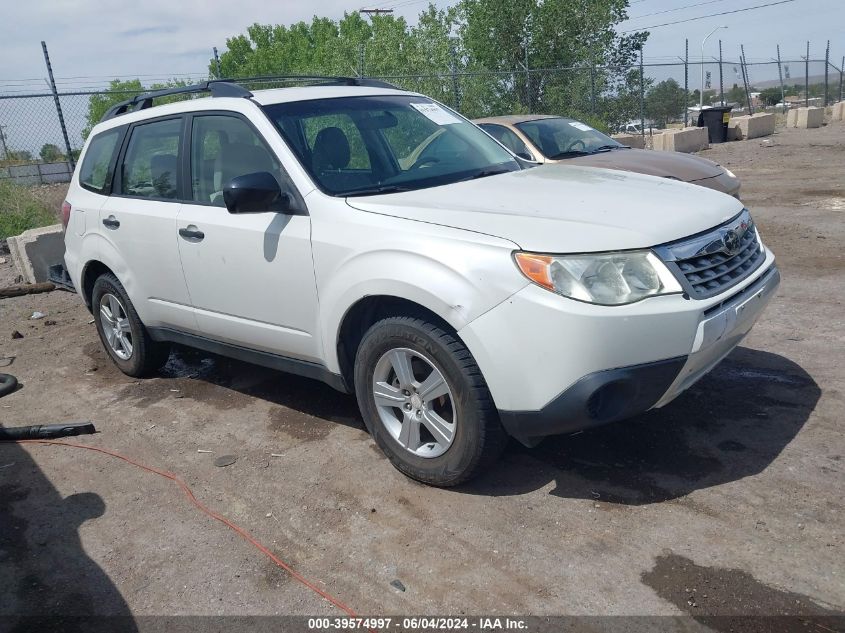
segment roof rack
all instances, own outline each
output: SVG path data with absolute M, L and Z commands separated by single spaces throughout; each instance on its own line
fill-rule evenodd
M 101 121 L 107 120 L 126 113 L 142 110 L 152 107 L 154 99 L 174 95 L 210 92 L 213 97 L 242 97 L 247 98 L 252 97 L 252 93 L 239 85 L 223 80 L 211 80 L 192 85 L 169 88 L 140 94 L 130 99 L 117 103 L 106 112 Z
M 180 94 L 190 94 L 210 92 L 212 97 L 237 97 L 250 98 L 254 95 L 238 83 L 245 82 L 255 82 L 281 80 L 286 81 L 295 81 L 318 82 L 325 86 L 358 86 L 396 89 L 396 86 L 384 81 L 362 77 L 324 76 L 316 75 L 288 75 L 284 76 L 265 76 L 231 79 L 211 80 L 191 85 L 164 89 L 140 94 L 130 99 L 117 103 L 106 112 L 101 121 L 107 120 L 129 112 L 134 112 L 152 107 L 153 99 Z

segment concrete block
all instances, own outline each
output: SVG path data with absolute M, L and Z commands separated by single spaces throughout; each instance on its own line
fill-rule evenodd
M 664 130 L 661 134 L 654 136 L 654 149 L 660 151 L 674 151 L 687 153 L 691 153 L 709 148 L 709 142 L 707 128 L 695 128 L 673 129 Z
M 621 133 L 612 135 L 613 139 L 623 144 L 636 149 L 644 149 L 645 145 L 645 139 L 642 135 L 628 134 Z
M 739 126 L 733 125 L 733 118 L 729 127 L 728 126 L 727 137 L 727 141 L 736 141 L 743 140 L 742 130 Z
M 832 107 L 832 121 L 845 121 L 845 101 L 841 101 L 836 103 Z
M 802 107 L 789 111 L 787 118 L 787 127 L 793 127 L 803 129 L 820 128 L 824 121 L 824 108 L 816 107 Z
M 731 121 L 731 127 L 738 130 L 736 133 L 739 139 L 752 139 L 772 135 L 775 129 L 776 117 L 774 114 L 761 113 L 756 113 L 758 114 L 734 117 Z
M 65 247 L 62 225 L 56 225 L 29 230 L 18 236 L 8 238 L 8 245 L 12 259 L 18 271 L 24 277 L 24 283 L 36 283 L 48 281 L 49 277 L 49 267 L 64 262 Z

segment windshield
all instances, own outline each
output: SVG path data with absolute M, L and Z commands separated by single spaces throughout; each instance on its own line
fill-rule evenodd
M 515 124 L 517 128 L 522 131 L 545 156 L 550 159 L 555 159 L 588 154 L 626 147 L 613 139 L 585 124 L 571 119 L 561 118 L 545 118 Z
M 264 110 L 280 131 L 304 167 L 322 190 L 334 196 L 368 195 L 427 188 L 521 169 L 514 157 L 482 131 L 452 111 L 424 97 L 403 95 L 399 96 L 365 96 L 298 101 L 265 106 Z

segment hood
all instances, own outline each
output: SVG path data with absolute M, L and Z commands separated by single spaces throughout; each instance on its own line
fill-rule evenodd
M 707 230 L 737 215 L 744 207 L 736 199 L 718 192 L 672 180 L 617 171 L 567 165 L 548 165 L 422 190 L 374 196 L 347 198 L 347 204 L 359 210 L 473 231 L 510 240 L 525 250 L 554 253 L 570 253 L 645 248 L 676 240 Z
M 560 162 L 570 165 L 588 166 L 627 171 L 665 178 L 673 178 L 686 182 L 691 182 L 720 175 L 724 170 L 714 162 L 698 156 L 677 152 L 665 152 L 636 149 L 620 149 L 595 154 L 564 159 Z

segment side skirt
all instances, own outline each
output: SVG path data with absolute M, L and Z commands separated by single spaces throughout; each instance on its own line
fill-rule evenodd
M 342 393 L 347 393 L 351 392 L 342 376 L 334 373 L 321 364 L 287 357 L 218 341 L 200 336 L 168 328 L 147 328 L 151 338 L 156 341 L 180 344 L 223 356 L 281 371 L 321 381 Z

